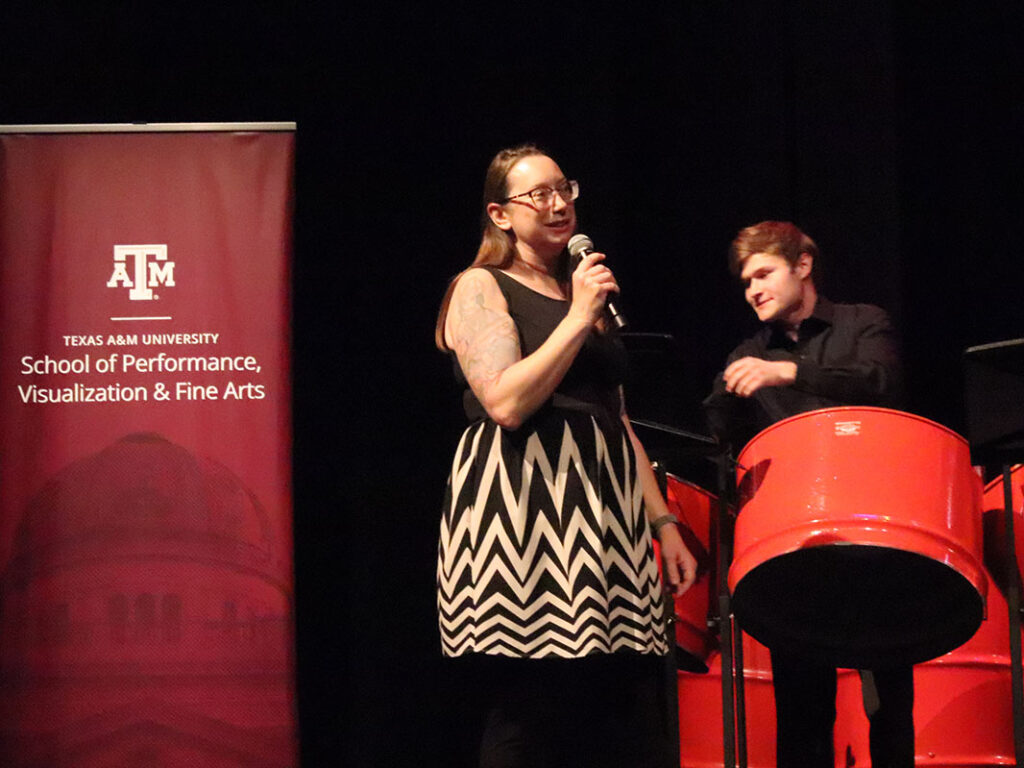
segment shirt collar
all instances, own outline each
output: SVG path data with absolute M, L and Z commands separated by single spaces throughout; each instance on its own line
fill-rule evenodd
M 815 319 L 828 325 L 832 325 L 835 313 L 835 305 L 825 297 L 819 294 L 813 311 L 810 317 Z
M 819 293 L 811 315 L 799 325 L 799 338 L 804 339 L 818 330 L 823 326 L 831 326 L 834 320 L 835 310 L 835 304 Z M 788 337 L 780 324 L 772 324 L 767 327 L 768 335 L 768 343 L 770 347 L 783 346 L 791 346 L 794 342 Z

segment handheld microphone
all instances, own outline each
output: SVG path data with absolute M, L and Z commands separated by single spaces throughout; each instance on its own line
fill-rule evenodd
M 594 251 L 594 245 L 590 238 L 584 234 L 580 233 L 573 236 L 568 242 L 567 247 L 569 254 L 575 259 L 580 260 L 589 253 Z M 610 296 L 606 300 L 605 307 L 612 321 L 617 329 L 621 329 L 627 326 L 628 322 L 624 315 L 617 309 Z

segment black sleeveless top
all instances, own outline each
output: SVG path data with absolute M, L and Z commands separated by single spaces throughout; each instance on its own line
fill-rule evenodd
M 627 356 L 617 333 L 613 329 L 605 333 L 592 330 L 553 395 L 530 419 L 536 419 L 555 409 L 566 409 L 589 412 L 596 417 L 603 428 L 615 431 L 619 428 L 620 397 L 618 390 L 626 375 Z M 505 299 L 518 332 L 521 355 L 525 357 L 537 350 L 546 340 L 568 312 L 570 302 L 549 297 L 533 290 L 494 267 L 484 267 L 494 276 Z M 466 387 L 463 397 L 464 411 L 471 422 L 489 417 L 469 386 L 453 352 L 452 354 L 457 381 Z
M 618 388 L 625 372 L 625 352 L 616 334 L 591 331 L 553 395 L 516 430 L 505 430 L 491 420 L 468 388 L 463 401 L 469 420 L 453 457 L 442 508 L 438 547 L 438 613 L 442 652 L 451 657 L 474 654 L 523 658 L 579 657 L 612 653 L 667 654 L 664 636 L 665 609 L 644 504 L 636 457 L 621 418 Z M 569 310 L 569 303 L 539 294 L 496 269 L 491 269 L 516 324 L 523 356 L 536 352 Z

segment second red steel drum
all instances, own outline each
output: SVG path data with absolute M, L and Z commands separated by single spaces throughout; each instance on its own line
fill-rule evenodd
M 1002 531 L 1003 499 L 1002 479 L 998 478 L 985 487 L 983 499 L 986 538 L 986 562 L 992 584 L 988 592 L 986 616 L 979 629 L 969 641 L 947 654 L 916 666 L 914 674 L 915 695 L 916 765 L 931 768 L 962 768 L 966 766 L 1009 766 L 1014 764 L 1013 722 L 1007 602 L 1002 592 L 1004 567 Z M 836 736 L 837 754 L 846 754 L 848 763 L 863 768 L 871 767 L 868 740 L 868 725 L 861 703 L 861 694 L 856 679 L 840 676 L 838 686 Z M 1018 557 L 1024 534 L 1024 466 L 1013 471 L 1013 504 Z

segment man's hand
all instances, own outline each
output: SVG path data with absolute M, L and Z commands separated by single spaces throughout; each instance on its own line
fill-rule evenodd
M 727 391 L 741 397 L 749 397 L 763 387 L 790 386 L 796 381 L 797 364 L 790 361 L 781 361 L 773 362 L 754 357 L 745 357 L 735 361 L 726 368 L 723 375 Z

